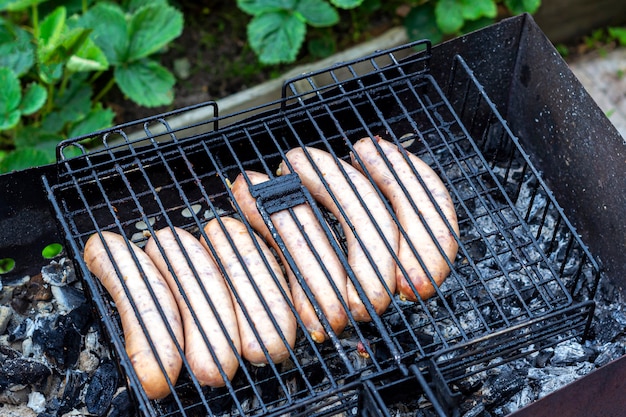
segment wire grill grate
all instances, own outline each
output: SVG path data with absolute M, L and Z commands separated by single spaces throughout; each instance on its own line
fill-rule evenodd
M 451 89 L 444 93 L 428 73 L 429 44 L 424 52 L 404 61 L 395 60 L 394 51 L 297 79 L 285 85 L 283 101 L 232 116 L 218 117 L 206 124 L 205 134 L 187 134 L 185 128 L 172 128 L 164 116 L 94 135 L 104 146 L 74 159 L 63 159 L 64 149 L 84 142 L 86 136 L 61 145 L 58 178 L 43 178 L 50 199 L 78 261 L 90 294 L 116 349 L 121 366 L 127 374 L 141 410 L 147 415 L 279 415 L 300 410 L 313 401 L 323 409 L 338 411 L 332 406 L 347 395 L 345 404 L 354 404 L 361 387 L 350 385 L 393 369 L 409 376 L 412 362 L 429 359 L 447 383 L 467 373 L 470 365 L 487 363 L 494 355 L 516 355 L 535 343 L 546 343 L 558 336 L 576 337 L 584 333 L 599 275 L 598 267 L 515 138 L 460 57 L 451 71 Z M 301 321 L 298 340 L 287 363 L 257 368 L 240 359 L 240 372 L 224 389 L 201 388 L 191 373 L 185 373 L 168 399 L 148 402 L 125 353 L 119 319 L 103 288 L 80 259 L 86 239 L 94 233 L 105 230 L 117 231 L 140 245 L 157 229 L 178 226 L 200 237 L 203 224 L 212 217 L 235 214 L 228 183 L 244 170 L 258 170 L 274 178 L 276 168 L 291 147 L 314 146 L 347 160 L 355 140 L 376 134 L 395 142 L 419 156 L 438 173 L 452 196 L 459 220 L 459 250 L 450 275 L 432 299 L 410 303 L 394 298 L 387 312 L 370 323 L 352 322 L 340 336 L 329 332 L 330 340 L 320 345 L 309 338 Z M 342 236 L 337 220 L 318 210 L 330 226 L 326 233 Z M 132 141 L 124 131 L 142 127 L 146 136 Z M 368 62 L 368 73 L 361 75 L 356 69 L 358 62 Z M 331 78 L 328 84 L 318 85 L 317 76 Z M 387 57 L 388 67 L 378 63 L 379 56 Z M 336 249 L 346 247 L 341 238 Z

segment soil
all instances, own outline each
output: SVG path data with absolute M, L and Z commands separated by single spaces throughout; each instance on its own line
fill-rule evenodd
M 278 76 L 293 66 L 305 64 L 320 58 L 309 53 L 305 44 L 300 53 L 297 62 L 290 64 L 262 66 L 248 44 L 246 29 L 251 17 L 238 9 L 234 2 L 181 0 L 173 3 L 183 13 L 185 20 L 183 33 L 160 55 L 160 62 L 174 73 L 177 79 L 174 101 L 171 105 L 153 108 L 143 108 L 135 105 L 114 88 L 108 96 L 106 104 L 116 112 L 116 125 L 210 100 L 220 99 Z M 330 35 L 336 42 L 335 50 L 341 50 L 376 36 L 402 21 L 396 9 L 386 4 L 375 13 L 363 16 L 364 11 L 341 11 L 341 23 L 329 29 L 308 27 L 306 42 Z

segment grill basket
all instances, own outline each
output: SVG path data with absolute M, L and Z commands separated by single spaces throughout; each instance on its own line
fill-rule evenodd
M 550 190 L 462 57 L 455 57 L 447 90 L 443 91 L 430 73 L 430 43 L 422 42 L 387 51 L 291 80 L 284 85 L 282 100 L 232 115 L 218 116 L 216 103 L 204 103 L 214 110 L 215 117 L 205 123 L 173 129 L 168 121 L 192 108 L 157 116 L 64 142 L 59 148 L 58 175 L 43 177 L 47 193 L 92 300 L 106 330 L 139 410 L 145 415 L 264 415 L 388 415 L 389 403 L 382 394 L 405 382 L 417 407 L 429 408 L 439 415 L 454 414 L 455 384 L 464 378 L 569 338 L 584 336 L 592 316 L 594 295 L 601 270 L 564 214 Z M 297 342 L 285 363 L 257 368 L 240 359 L 240 370 L 230 384 L 220 389 L 202 388 L 190 372 L 184 370 L 172 394 L 163 400 L 149 401 L 126 354 L 119 317 L 105 289 L 89 272 L 81 258 L 86 239 L 103 230 L 118 232 L 141 246 L 156 229 L 179 226 L 200 237 L 203 224 L 214 216 L 235 215 L 228 183 L 244 170 L 257 170 L 275 178 L 275 171 L 287 150 L 305 145 L 323 149 L 347 161 L 354 142 L 362 137 L 379 135 L 415 153 L 439 174 L 453 199 L 459 220 L 458 253 L 450 275 L 432 299 L 410 303 L 395 298 L 386 312 L 369 323 L 352 322 L 340 336 L 329 332 L 330 340 L 320 345 L 312 341 L 300 323 Z M 320 209 L 335 234 L 342 235 L 338 223 Z M 420 52 L 401 58 L 418 46 Z M 79 157 L 65 157 L 78 148 Z

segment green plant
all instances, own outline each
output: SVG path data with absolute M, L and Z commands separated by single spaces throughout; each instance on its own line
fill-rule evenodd
M 478 29 L 494 22 L 499 13 L 498 8 L 502 5 L 510 14 L 535 13 L 540 6 L 542 0 L 428 0 L 417 2 L 406 17 L 404 24 L 411 39 L 429 39 L 434 43 L 440 42 L 445 36 L 456 35 Z
M 364 0 L 333 0 L 329 2 L 322 0 L 237 0 L 238 7 L 245 12 L 253 16 L 247 28 L 248 39 L 251 46 L 263 64 L 274 64 L 294 61 L 304 41 L 307 30 L 307 25 L 314 27 L 325 27 L 334 25 L 339 22 L 339 15 L 337 8 L 348 9 L 358 7 Z
M 46 8 L 46 0 L 0 0 L 0 10 L 6 12 L 5 18 L 0 18 L 0 173 L 54 162 L 56 144 L 63 139 L 78 136 L 111 126 L 116 114 L 102 104 L 103 98 L 115 84 L 132 101 L 143 106 L 156 106 L 172 103 L 173 97 L 174 75 L 150 57 L 181 34 L 183 23 L 182 14 L 164 1 L 132 0 L 119 4 L 99 2 L 90 7 L 88 0 L 82 0 L 78 9 L 73 6 L 77 1 L 54 2 L 54 8 Z
M 533 13 L 539 8 L 541 0 L 401 0 L 387 2 L 364 0 L 237 0 L 238 7 L 243 11 L 253 16 L 248 25 L 248 41 L 262 64 L 290 63 L 295 61 L 307 34 L 307 25 L 314 28 L 331 27 L 337 25 L 340 19 L 339 11 L 365 9 L 364 15 L 369 18 L 379 9 L 384 7 L 388 10 L 394 8 L 409 7 L 410 11 L 404 18 L 404 24 L 410 39 L 429 39 L 434 43 L 438 43 L 446 36 L 455 35 L 477 29 L 493 22 L 499 13 L 500 6 L 512 14 Z M 334 48 L 334 40 L 327 36 L 313 39 L 309 42 L 309 51 L 314 55 L 323 55 L 332 52 Z M 356 30 L 362 19 L 362 15 L 352 15 L 352 30 Z

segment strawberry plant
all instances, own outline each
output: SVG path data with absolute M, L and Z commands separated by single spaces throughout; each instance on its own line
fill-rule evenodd
M 419 39 L 428 38 L 434 43 L 438 43 L 447 36 L 456 35 L 478 29 L 494 22 L 499 13 L 500 6 L 512 14 L 535 13 L 540 6 L 542 0 L 428 0 L 418 2 L 418 4 L 412 7 L 410 12 L 405 19 L 404 23 L 410 39 Z
M 404 24 L 410 39 L 429 39 L 434 43 L 440 42 L 444 37 L 474 30 L 494 22 L 502 8 L 512 14 L 533 13 L 539 8 L 541 0 L 419 0 L 387 2 L 360 0 L 238 0 L 237 5 L 242 11 L 253 16 L 247 27 L 249 44 L 263 64 L 291 63 L 295 61 L 307 34 L 307 27 L 317 28 L 332 27 L 339 23 L 341 10 L 367 9 L 365 16 L 373 17 L 377 9 L 407 8 L 411 9 L 404 18 Z M 332 50 L 332 39 L 313 39 L 318 49 Z M 353 21 L 352 26 L 358 25 L 359 21 Z
M 59 1 L 49 6 L 45 0 L 0 0 L 0 11 L 6 12 L 0 20 L 0 173 L 50 163 L 55 160 L 55 147 L 60 140 L 85 134 L 111 126 L 116 114 L 102 104 L 102 99 L 115 84 L 131 100 L 139 105 L 151 107 L 172 103 L 174 76 L 151 56 L 181 34 L 183 25 L 182 14 L 165 1 L 131 0 L 123 4 L 96 2 L 91 8 L 86 0 L 76 9 L 74 1 Z
M 245 12 L 253 16 L 247 28 L 249 44 L 259 58 L 260 62 L 266 64 L 275 64 L 295 61 L 298 53 L 304 42 L 308 26 L 317 27 L 325 27 L 334 25 L 339 22 L 339 15 L 337 8 L 349 9 L 359 6 L 364 0 L 331 0 L 330 3 L 324 0 L 237 0 L 238 7 Z

